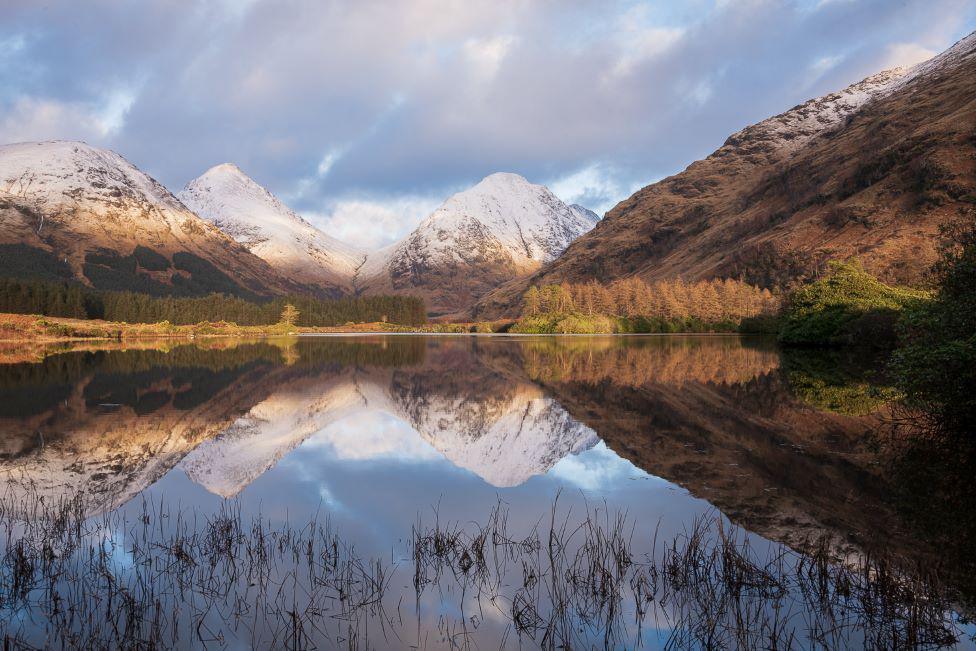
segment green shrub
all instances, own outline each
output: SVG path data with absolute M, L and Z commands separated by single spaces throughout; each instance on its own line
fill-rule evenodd
M 600 315 L 593 316 L 571 315 L 561 319 L 555 324 L 554 329 L 555 333 L 560 334 L 609 334 L 614 333 L 616 329 L 616 325 L 613 320 L 608 317 Z
M 973 221 L 968 226 L 949 230 L 950 240 L 934 270 L 940 286 L 933 300 L 916 304 L 906 311 L 900 326 L 901 347 L 894 352 L 892 364 L 899 386 L 906 394 L 906 403 L 926 416 L 924 424 L 936 433 L 971 437 L 976 430 L 976 309 L 976 222 L 976 212 L 972 212 Z
M 558 317 L 548 315 L 544 316 L 537 316 L 527 317 L 520 320 L 508 330 L 511 333 L 524 334 L 554 334 L 556 331 L 556 326 L 558 322 Z
M 782 320 L 780 341 L 787 344 L 825 345 L 848 344 L 859 344 L 875 346 L 892 346 L 895 340 L 895 324 L 900 313 L 907 307 L 916 305 L 928 299 L 929 293 L 922 291 L 885 285 L 863 270 L 857 263 L 831 262 L 827 275 L 794 291 L 790 296 Z

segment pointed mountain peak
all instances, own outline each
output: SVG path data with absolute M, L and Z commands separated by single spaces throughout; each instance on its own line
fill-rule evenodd
M 485 177 L 472 189 L 481 188 L 508 188 L 520 186 L 541 187 L 531 183 L 524 177 L 516 173 L 504 172 L 496 172 Z
M 352 276 L 363 261 L 363 253 L 325 234 L 292 210 L 233 163 L 224 163 L 212 167 L 199 177 L 189 182 L 178 196 L 185 205 L 261 258 L 299 281 L 350 292 Z
M 207 170 L 201 177 L 220 175 L 236 175 L 251 178 L 237 165 L 230 162 L 227 162 L 215 165 Z

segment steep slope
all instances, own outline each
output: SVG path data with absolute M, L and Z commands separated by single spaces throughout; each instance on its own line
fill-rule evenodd
M 976 201 L 976 39 L 973 33 L 940 55 L 909 70 L 894 70 L 874 75 L 841 91 L 808 102 L 732 135 L 717 151 L 678 174 L 646 187 L 616 206 L 591 232 L 574 242 L 560 258 L 527 280 L 512 282 L 484 299 L 476 312 L 486 315 L 516 311 L 520 295 L 529 284 L 638 276 L 649 280 L 679 277 L 689 280 L 738 275 L 763 286 L 781 286 L 817 270 L 828 259 L 858 256 L 869 270 L 894 283 L 922 283 L 936 252 L 940 224 L 960 218 Z
M 303 219 L 233 164 L 222 164 L 212 168 L 188 184 L 177 196 L 185 205 L 284 274 L 301 283 L 312 285 L 333 293 L 348 293 L 352 291 L 352 277 L 365 258 L 365 253 L 328 236 Z
M 479 297 L 507 280 L 528 274 L 560 255 L 573 240 L 593 227 L 597 220 L 591 212 L 567 206 L 543 186 L 532 184 L 516 174 L 498 173 L 489 176 L 469 190 L 453 195 L 403 240 L 383 251 L 370 255 L 357 276 L 357 286 L 366 293 L 404 293 L 421 295 L 427 300 L 428 310 L 435 315 L 457 314 L 473 304 Z
M 284 290 L 290 287 L 265 263 L 190 211 L 162 186 L 116 153 L 77 142 L 56 141 L 0 145 L 0 274 L 56 279 L 73 277 L 104 289 L 123 289 L 153 293 L 201 294 L 211 291 L 246 294 Z

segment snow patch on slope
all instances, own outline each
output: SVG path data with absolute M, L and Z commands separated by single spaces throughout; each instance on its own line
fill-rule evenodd
M 333 283 L 350 281 L 365 259 L 365 253 L 327 235 L 299 216 L 233 164 L 221 164 L 212 168 L 188 184 L 177 196 L 185 205 L 210 222 L 262 259 L 304 281 Z

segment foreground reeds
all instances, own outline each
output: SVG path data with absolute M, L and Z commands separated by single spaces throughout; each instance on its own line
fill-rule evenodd
M 962 633 L 952 614 L 951 598 L 932 574 L 905 574 L 886 559 L 861 558 L 843 563 L 832 556 L 830 540 L 812 541 L 805 555 L 775 544 L 754 549 L 748 536 L 718 517 L 700 517 L 680 536 L 635 540 L 635 520 L 601 505 L 576 515 L 554 503 L 551 511 L 525 531 L 510 531 L 508 507 L 500 502 L 481 523 L 442 522 L 435 509 L 431 523 L 419 518 L 404 546 L 386 559 L 361 558 L 322 512 L 294 525 L 243 512 L 240 502 L 228 500 L 213 514 L 144 499 L 136 508 L 89 518 L 81 497 L 50 504 L 34 498 L 0 499 L 0 618 L 5 648 L 299 648 L 332 647 L 363 648 L 513 646 L 572 648 L 659 646 L 670 648 L 928 648 L 953 645 Z

